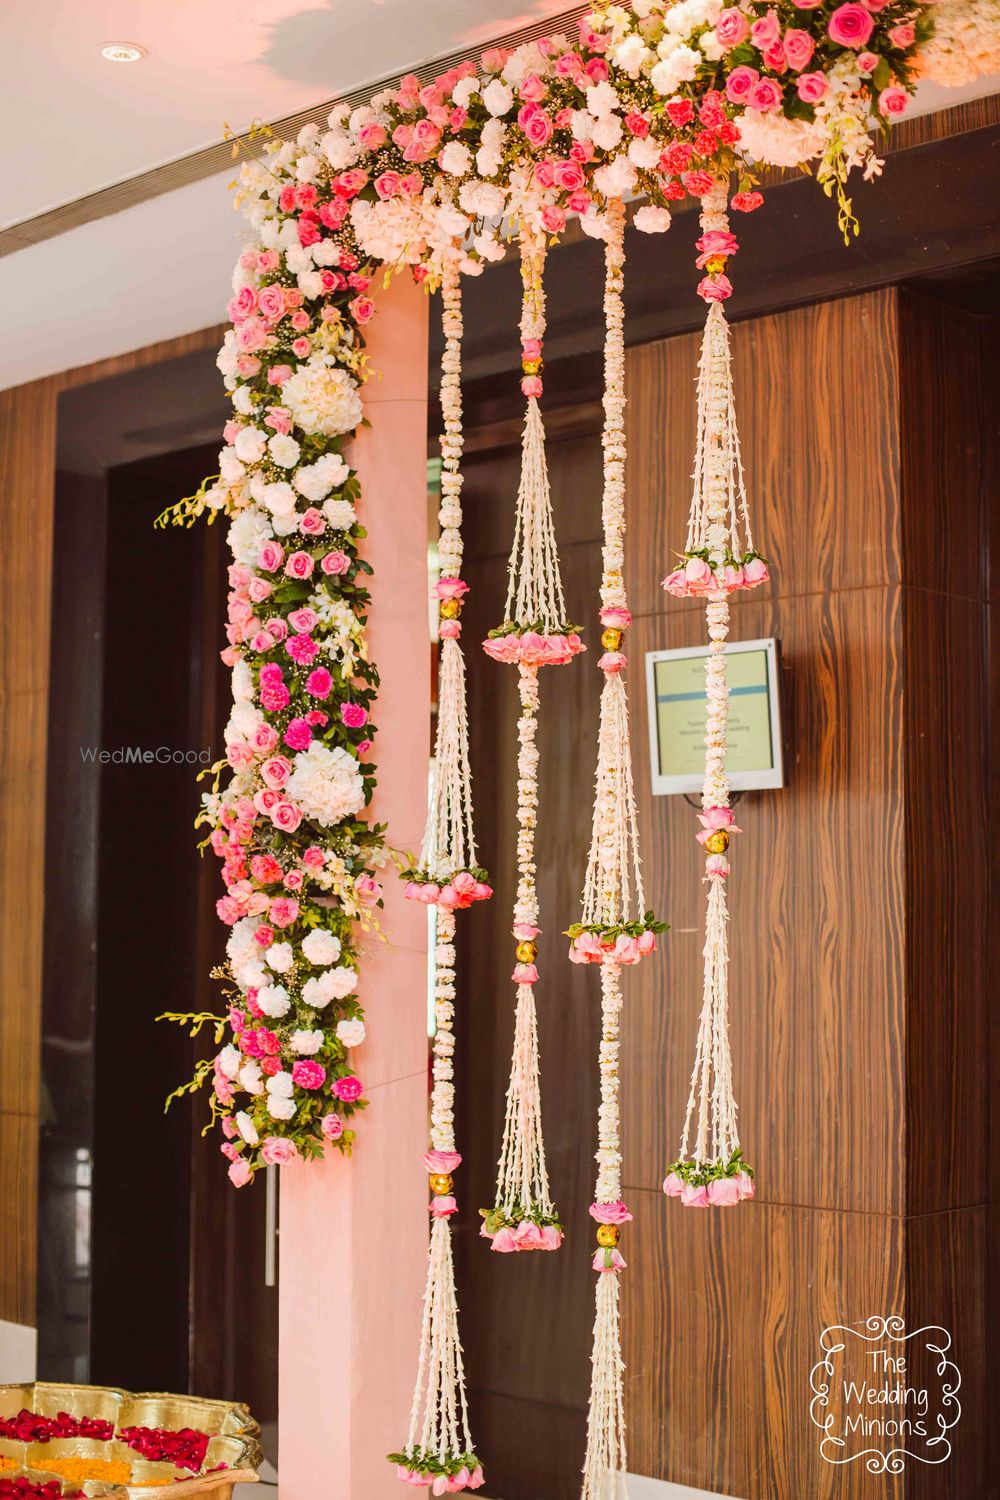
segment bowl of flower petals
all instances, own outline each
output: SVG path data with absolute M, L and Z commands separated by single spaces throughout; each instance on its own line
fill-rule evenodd
M 172 1500 L 196 1496 L 230 1500 L 235 1484 L 255 1482 L 262 1457 L 258 1425 L 244 1405 L 170 1394 L 134 1394 L 114 1388 L 40 1383 L 0 1386 L 0 1500 L 81 1500 L 85 1497 L 128 1497 L 133 1500 Z

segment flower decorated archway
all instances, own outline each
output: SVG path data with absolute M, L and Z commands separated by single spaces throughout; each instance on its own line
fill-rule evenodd
M 849 192 L 852 173 L 878 176 L 877 136 L 905 111 L 917 78 L 937 64 L 950 82 L 1000 65 L 991 4 L 790 1 L 641 0 L 596 9 L 574 33 L 484 53 L 423 84 L 412 74 L 353 112 L 345 105 L 289 143 L 269 139 L 240 172 L 239 199 L 253 231 L 233 276 L 232 324 L 218 361 L 234 405 L 217 474 L 173 516 L 227 515 L 231 553 L 227 662 L 234 675 L 226 757 L 201 814 L 226 882 L 218 913 L 228 925 L 228 1014 L 215 1019 L 223 1046 L 194 1082 L 212 1077 L 212 1109 L 237 1187 L 266 1165 L 352 1148 L 365 1090 L 351 1058 L 365 1035 L 360 951 L 378 936 L 387 831 L 368 820 L 379 674 L 367 651 L 367 503 L 343 447 L 364 417 L 365 337 L 381 278 L 406 268 L 444 299 L 440 619 L 441 687 L 434 787 L 421 856 L 404 870 L 409 896 L 435 909 L 437 930 L 435 1066 L 429 1153 L 432 1229 L 422 1344 L 408 1440 L 396 1458 L 401 1478 L 439 1493 L 479 1487 L 483 1474 L 469 1434 L 449 1239 L 460 1156 L 453 1130 L 456 913 L 492 895 L 474 840 L 461 631 L 461 281 L 519 246 L 522 270 L 521 385 L 527 409 L 506 608 L 484 649 L 519 672 L 517 890 L 512 926 L 517 1015 L 496 1201 L 482 1218 L 493 1251 L 556 1250 L 563 1239 L 545 1168 L 535 1010 L 540 913 L 534 883 L 534 835 L 539 813 L 535 737 L 543 666 L 571 664 L 586 646 L 565 612 L 548 490 L 543 423 L 546 252 L 572 219 L 606 246 L 604 551 L 600 598 L 602 696 L 591 851 L 569 957 L 601 969 L 601 1098 L 595 1203 L 598 1284 L 585 1500 L 616 1496 L 625 1463 L 618 1297 L 621 1230 L 633 1216 L 621 1200 L 617 1097 L 621 970 L 653 953 L 664 925 L 643 904 L 624 679 L 629 613 L 622 569 L 625 520 L 623 307 L 625 202 L 638 232 L 665 233 L 679 204 L 698 204 L 694 286 L 708 308 L 698 385 L 699 430 L 688 536 L 664 587 L 705 602 L 710 641 L 705 780 L 700 821 L 707 891 L 704 986 L 688 1118 L 664 1188 L 690 1207 L 735 1204 L 755 1191 L 737 1130 L 728 1037 L 728 848 L 738 829 L 728 802 L 726 645 L 731 597 L 768 580 L 767 561 L 754 547 L 740 458 L 726 319 L 739 215 L 760 210 L 763 168 L 803 165 L 835 201 L 840 232 L 858 232 Z

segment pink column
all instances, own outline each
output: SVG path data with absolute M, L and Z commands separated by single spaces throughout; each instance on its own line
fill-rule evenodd
M 400 883 L 386 870 L 385 945 L 372 943 L 364 956 L 360 991 L 367 1013 L 368 1038 L 355 1057 L 371 1105 L 360 1118 L 355 1156 L 282 1168 L 280 1213 L 279 1458 L 281 1500 L 398 1500 L 399 1485 L 385 1457 L 405 1441 L 418 1341 L 428 1225 L 426 1180 L 419 1163 L 427 1132 L 427 909 L 402 899 Z M 376 374 L 365 389 L 365 407 L 373 425 L 358 438 L 353 455 L 362 482 L 361 518 L 370 532 L 364 550 L 375 571 L 369 641 L 382 678 L 376 713 L 379 783 L 373 810 L 395 848 L 416 849 L 422 837 L 429 751 L 430 655 L 428 640 L 426 484 L 427 365 L 427 297 L 403 274 L 381 293 L 367 346 Z

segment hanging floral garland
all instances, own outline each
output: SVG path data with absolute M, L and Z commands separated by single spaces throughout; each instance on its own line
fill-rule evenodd
M 538 671 L 541 666 L 566 664 L 585 649 L 577 631 L 567 620 L 555 539 L 541 413 L 545 304 L 543 282 L 546 244 L 540 205 L 525 194 L 521 200 L 522 350 L 522 392 L 527 399 L 514 536 L 508 570 L 508 589 L 504 622 L 484 641 L 484 649 L 496 660 L 517 665 L 520 714 L 518 721 L 517 840 L 518 881 L 512 924 L 516 960 L 512 976 L 517 992 L 513 1052 L 494 1207 L 483 1211 L 482 1234 L 498 1252 L 558 1249 L 564 1233 L 551 1199 L 542 1132 L 537 1027 L 534 988 L 539 978 L 536 962 L 540 915 L 535 879 L 535 835 L 537 823 L 539 754 L 536 743 L 539 692 Z
M 627 1265 L 618 1247 L 622 1225 L 633 1219 L 622 1197 L 619 1104 L 619 1025 L 622 1006 L 621 967 L 633 965 L 656 950 L 656 934 L 665 928 L 646 908 L 638 849 L 637 819 L 624 673 L 628 660 L 622 648 L 631 619 L 624 580 L 625 496 L 624 207 L 618 203 L 609 208 L 610 231 L 605 245 L 604 458 L 602 583 L 600 592 L 603 654 L 598 664 L 603 674 L 592 837 L 584 888 L 582 920 L 569 929 L 571 961 L 600 964 L 602 1029 L 599 1053 L 600 1093 L 596 1193 L 589 1210 L 598 1227 L 593 1269 L 599 1273 L 592 1355 L 592 1376 L 582 1500 L 611 1500 L 624 1493 L 626 1457 L 618 1275 Z
M 825 190 L 837 196 L 844 232 L 856 227 L 845 188 L 852 170 L 878 174 L 873 135 L 904 111 L 915 77 L 938 68 L 946 81 L 992 65 L 991 0 L 914 4 L 814 6 L 707 0 L 675 7 L 639 0 L 594 10 L 572 38 L 558 34 L 509 51 L 495 47 L 423 85 L 411 74 L 358 109 L 337 106 L 325 132 L 307 125 L 294 143 L 270 142 L 241 172 L 240 199 L 255 234 L 237 266 L 221 368 L 234 404 L 217 475 L 171 514 L 181 524 L 221 512 L 232 519 L 227 664 L 233 669 L 234 709 L 225 734 L 230 780 L 206 797 L 202 817 L 227 883 L 218 914 L 230 926 L 227 1015 L 171 1016 L 229 1039 L 181 1093 L 210 1079 L 233 1182 L 241 1186 L 263 1165 L 351 1148 L 363 1091 L 349 1055 L 365 1034 L 358 988 L 360 951 L 376 930 L 384 833 L 365 815 L 374 787 L 369 715 L 379 680 L 364 643 L 369 602 L 359 484 L 342 451 L 362 419 L 363 331 L 375 308 L 369 292 L 374 271 L 409 264 L 433 286 L 451 259 L 468 275 L 503 256 L 508 223 L 528 221 L 535 236 L 557 236 L 572 213 L 588 234 L 607 238 L 612 203 L 644 194 L 633 223 L 647 233 L 668 229 L 671 205 L 687 197 L 703 201 L 721 178 L 737 179 L 730 207 L 748 213 L 761 205 L 754 172 L 762 165 L 812 165 Z M 526 788 L 531 779 L 533 702 L 529 668 L 573 655 L 573 633 L 500 629 L 490 650 L 502 660 L 535 650 L 537 662 L 519 660 Z M 410 876 L 411 888 L 438 886 L 455 909 L 476 899 L 485 879 L 471 864 L 431 875 L 425 862 Z M 755 554 L 713 559 L 710 548 L 688 585 L 726 568 L 742 569 L 743 587 L 759 580 Z M 461 586 L 443 577 L 444 620 L 457 620 Z M 600 936 L 578 932 L 578 953 Z
M 435 1494 L 480 1488 L 484 1477 L 470 1437 L 451 1243 L 450 1218 L 458 1212 L 453 1175 L 463 1159 L 456 1148 L 454 1116 L 455 912 L 493 894 L 476 863 L 464 664 L 460 643 L 462 599 L 468 588 L 461 580 L 461 458 L 463 443 L 461 391 L 461 283 L 457 260 L 451 258 L 442 269 L 442 320 L 446 341 L 442 361 L 441 401 L 444 420 L 439 552 L 442 577 L 434 591 L 439 601 L 441 646 L 434 780 L 419 868 L 409 873 L 406 895 L 436 908 L 434 1057 L 429 1150 L 422 1159 L 430 1182 L 432 1222 L 417 1373 L 406 1444 L 401 1452 L 390 1455 L 401 1481 L 432 1487 Z
M 695 1061 L 678 1159 L 669 1167 L 663 1190 L 687 1206 L 731 1205 L 754 1195 L 753 1171 L 745 1161 L 738 1133 L 729 1039 L 728 1000 L 729 941 L 726 881 L 731 870 L 727 853 L 732 837 L 740 832 L 731 807 L 727 763 L 728 682 L 725 650 L 729 629 L 729 596 L 768 581 L 768 567 L 753 547 L 734 405 L 729 336 L 723 305 L 733 290 L 724 269 L 739 245 L 728 226 L 726 182 L 721 180 L 703 202 L 698 266 L 707 273 L 697 289 L 709 307 L 699 366 L 697 442 L 684 566 L 664 579 L 664 588 L 675 597 L 704 597 L 710 646 L 706 662 L 706 758 L 698 839 L 707 853 L 705 881 L 708 886 L 702 1004 Z

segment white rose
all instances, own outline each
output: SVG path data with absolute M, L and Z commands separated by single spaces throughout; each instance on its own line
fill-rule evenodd
M 336 1036 L 343 1046 L 350 1048 L 360 1045 L 364 1042 L 366 1033 L 364 1022 L 359 1019 L 345 1019 L 338 1023 L 336 1029 Z
M 267 984 L 258 989 L 257 998 L 257 1003 L 261 1011 L 270 1018 L 281 1019 L 290 1009 L 291 1003 L 288 992 L 283 985 L 275 985 Z
M 259 1135 L 251 1118 L 245 1111 L 238 1111 L 234 1117 L 236 1126 L 243 1140 L 252 1147 L 259 1144 Z
M 334 963 L 341 955 L 341 943 L 337 936 L 325 929 L 317 928 L 309 932 L 302 943 L 302 951 L 310 963 L 319 966 Z
M 228 1044 L 218 1053 L 217 1061 L 220 1070 L 226 1078 L 232 1081 L 237 1079 L 242 1061 L 242 1055 L 237 1047 Z
M 284 468 L 291 468 L 298 462 L 301 451 L 299 443 L 291 436 L 286 434 L 275 433 L 268 442 L 268 448 L 275 463 Z
M 294 963 L 294 950 L 289 942 L 278 942 L 271 945 L 266 951 L 265 957 L 268 964 L 276 973 L 283 974 L 287 973 Z
M 282 1095 L 269 1094 L 267 1101 L 268 1114 L 275 1120 L 288 1121 L 294 1117 L 297 1107 L 293 1100 Z
M 298 1054 L 305 1056 L 314 1055 L 323 1046 L 324 1034 L 322 1030 L 295 1030 L 290 1039 L 290 1044 L 293 1051 Z

